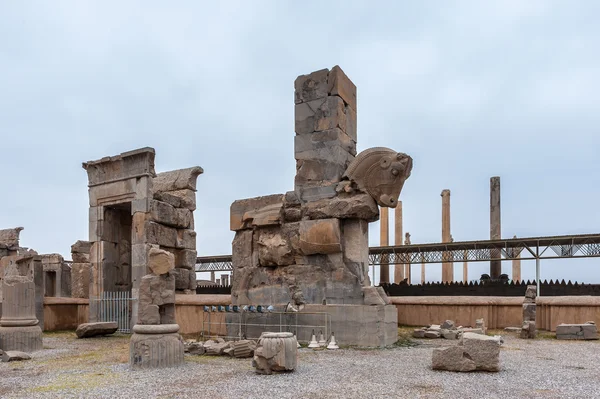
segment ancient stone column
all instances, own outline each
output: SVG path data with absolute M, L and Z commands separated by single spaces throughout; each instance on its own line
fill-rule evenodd
M 389 246 L 389 207 L 380 207 L 380 246 Z M 380 283 L 390 283 L 389 274 L 389 269 L 388 258 L 386 255 L 382 255 L 380 269 Z
M 451 242 L 450 215 L 450 190 L 446 189 L 441 192 L 442 202 L 442 242 L 445 243 Z M 449 262 L 444 262 L 442 265 L 442 282 L 451 282 L 454 280 L 453 273 L 453 263 Z
M 402 201 L 398 201 L 398 204 L 394 211 L 395 219 L 395 233 L 394 237 L 396 246 L 403 245 L 403 224 L 402 205 Z M 398 284 L 407 277 L 404 269 L 406 265 L 400 264 L 396 264 L 394 267 L 394 282 Z
M 521 267 L 520 250 L 517 255 L 517 259 L 513 259 L 512 264 L 512 280 L 515 281 L 521 281 Z M 512 238 L 515 239 L 517 238 L 516 235 Z M 517 250 L 517 247 L 512 250 Z
M 501 218 L 500 185 L 500 177 L 497 176 L 490 178 L 490 240 L 497 240 L 501 239 Z M 493 279 L 499 279 L 501 272 L 501 260 L 492 260 L 490 263 L 490 277 Z M 493 249 L 491 253 L 492 258 L 500 258 L 500 250 Z
M 34 281 L 34 257 L 24 257 L 12 256 L 7 260 L 3 260 L 4 268 L 4 277 L 2 283 L 2 317 L 0 321 L 0 349 L 4 351 L 12 351 L 33 352 L 42 349 L 42 332 L 36 314 L 36 287 Z
M 175 256 L 170 252 L 153 247 L 148 252 L 148 269 L 152 272 L 142 277 L 139 289 L 139 302 L 137 323 L 133 328 L 133 334 L 130 343 L 130 366 L 134 369 L 161 368 L 174 366 L 184 363 L 184 353 L 183 340 L 178 333 L 179 327 L 175 319 L 175 301 L 176 279 L 174 272 L 175 268 Z
M 421 272 L 421 284 L 423 284 L 425 283 L 426 275 L 426 271 L 424 259 L 424 257 L 422 254 Z

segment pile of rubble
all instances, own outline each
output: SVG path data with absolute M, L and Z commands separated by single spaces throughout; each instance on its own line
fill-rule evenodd
M 217 356 L 222 355 L 228 355 L 237 358 L 248 358 L 252 357 L 257 346 L 256 340 L 243 340 L 226 342 L 223 338 L 216 338 L 216 339 L 203 342 L 188 340 L 184 343 L 184 352 L 193 355 L 213 355 Z
M 459 326 L 457 328 L 454 321 L 448 320 L 439 325 L 432 325 L 418 329 L 413 330 L 413 337 L 418 338 L 428 338 L 432 339 L 439 338 L 449 339 L 453 340 L 458 339 L 466 332 L 484 335 L 486 334 L 486 329 L 484 319 L 477 319 L 476 322 L 475 328 Z

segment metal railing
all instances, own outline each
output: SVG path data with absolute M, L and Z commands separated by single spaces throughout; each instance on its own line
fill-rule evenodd
M 90 298 L 90 303 L 96 310 L 97 320 L 101 322 L 116 322 L 118 326 L 118 332 L 125 333 L 131 333 L 131 321 L 132 309 L 133 301 L 137 300 L 133 298 L 132 299 L 130 291 L 118 291 L 116 292 L 103 292 L 101 297 Z

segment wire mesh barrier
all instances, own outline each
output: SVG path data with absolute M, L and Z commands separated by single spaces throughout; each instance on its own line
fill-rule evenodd
M 102 322 L 116 322 L 118 326 L 118 332 L 125 333 L 131 333 L 131 322 L 132 308 L 133 302 L 137 299 L 131 298 L 131 291 L 122 291 L 120 292 L 103 292 L 101 297 L 90 298 L 91 310 L 95 311 L 97 321 Z
M 317 334 L 323 333 L 324 337 L 329 337 L 331 330 L 331 314 L 324 312 L 252 312 L 240 310 L 240 312 L 210 311 L 203 313 L 201 339 L 206 340 L 218 336 L 229 340 L 246 339 L 258 339 L 263 332 L 290 332 L 295 334 L 299 342 L 309 342 L 313 331 Z

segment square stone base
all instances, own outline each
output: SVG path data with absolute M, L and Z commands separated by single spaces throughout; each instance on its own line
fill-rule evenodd
M 0 349 L 4 351 L 20 351 L 29 353 L 42 350 L 43 346 L 42 341 L 42 331 L 39 325 L 33 326 L 9 327 L 0 326 Z
M 397 308 L 393 305 L 306 305 L 301 312 L 291 312 L 283 314 L 279 312 L 267 313 L 226 313 L 227 329 L 227 335 L 231 337 L 237 337 L 241 334 L 249 339 L 257 339 L 262 332 L 291 332 L 296 334 L 299 342 L 303 344 L 309 343 L 313 330 L 318 341 L 320 332 L 323 333 L 325 340 L 329 340 L 331 333 L 334 333 L 337 344 L 342 346 L 379 347 L 391 345 L 398 340 Z M 326 317 L 323 313 L 328 313 Z
M 150 369 L 171 367 L 181 365 L 184 361 L 184 352 L 183 341 L 178 333 L 158 334 L 142 334 L 134 333 L 131 338 L 130 345 L 130 365 L 132 369 Z

